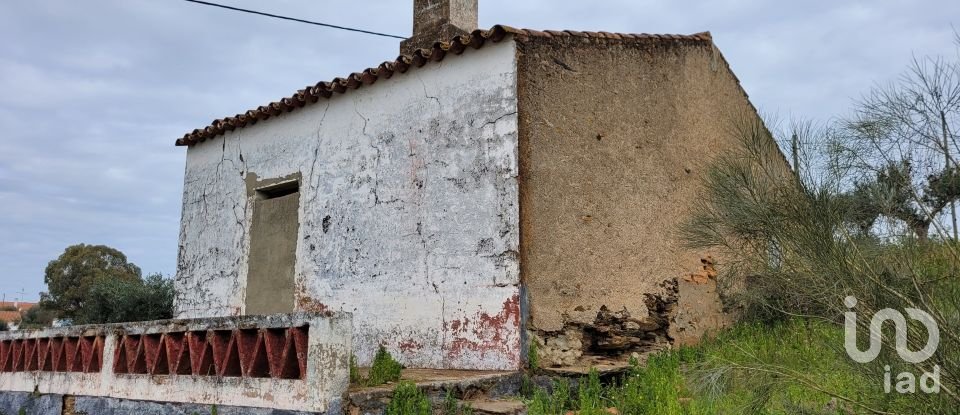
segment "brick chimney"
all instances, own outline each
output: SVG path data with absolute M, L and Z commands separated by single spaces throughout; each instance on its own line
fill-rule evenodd
M 417 49 L 431 47 L 435 42 L 449 40 L 458 35 L 467 34 L 478 28 L 478 0 L 414 0 L 413 27 L 413 33 L 411 37 L 401 42 L 400 50 L 402 54 L 410 54 Z

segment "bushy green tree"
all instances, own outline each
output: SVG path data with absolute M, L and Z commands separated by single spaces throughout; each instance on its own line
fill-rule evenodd
M 928 239 L 931 227 L 940 216 L 943 211 L 960 198 L 960 170 L 952 167 L 927 176 L 920 184 L 913 184 L 914 169 L 909 161 L 895 161 L 891 160 L 872 175 L 856 181 L 850 190 L 839 195 L 845 218 L 859 230 L 862 235 L 868 235 L 881 216 L 896 220 L 905 225 L 917 239 L 924 241 Z
M 49 327 L 54 319 L 56 318 L 56 311 L 50 309 L 44 304 L 42 303 L 30 308 L 22 314 L 21 320 L 18 326 L 21 329 L 33 329 Z
M 75 315 L 75 323 L 82 324 L 109 323 L 168 319 L 172 317 L 174 291 L 171 279 L 167 279 L 158 274 L 147 276 L 144 280 L 136 279 L 103 279 L 95 282 L 89 291 L 81 309 Z
M 44 279 L 49 291 L 41 294 L 41 302 L 48 308 L 56 311 L 60 318 L 75 320 L 84 306 L 91 290 L 95 285 L 104 281 L 138 281 L 142 278 L 140 268 L 129 262 L 123 253 L 113 248 L 101 245 L 78 244 L 69 247 L 56 259 L 50 262 L 46 267 Z

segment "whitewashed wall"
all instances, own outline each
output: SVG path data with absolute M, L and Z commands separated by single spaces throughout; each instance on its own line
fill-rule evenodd
M 520 365 L 520 333 L 518 249 L 517 112 L 515 46 L 510 40 L 443 60 L 251 126 L 188 148 L 176 297 L 177 318 L 235 315 L 243 313 L 252 203 L 247 200 L 244 179 L 249 171 L 264 179 L 302 173 L 296 274 L 297 310 L 342 310 L 354 313 L 354 350 L 361 363 L 368 363 L 381 343 L 410 367 L 506 369 Z

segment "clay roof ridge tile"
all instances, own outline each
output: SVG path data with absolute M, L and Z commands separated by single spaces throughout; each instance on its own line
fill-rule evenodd
M 345 78 L 337 77 L 330 81 L 321 81 L 314 85 L 306 87 L 291 96 L 230 117 L 215 120 L 203 129 L 195 129 L 175 141 L 178 146 L 191 145 L 255 123 L 318 101 L 320 97 L 329 98 L 334 93 L 344 93 L 348 90 L 375 83 L 379 78 L 388 79 L 397 72 L 404 73 L 412 67 L 421 67 L 432 61 L 440 61 L 450 52 L 456 55 L 462 54 L 468 47 L 478 49 L 489 41 L 497 43 L 509 35 L 516 36 L 517 41 L 524 41 L 530 38 L 550 38 L 569 37 L 615 39 L 691 40 L 712 42 L 711 32 L 701 32 L 690 35 L 672 35 L 636 34 L 566 30 L 544 30 L 520 29 L 504 25 L 496 25 L 487 30 L 477 29 L 467 34 L 459 35 L 448 41 L 435 42 L 431 47 L 414 51 L 411 55 L 400 55 L 395 60 L 383 62 L 379 66 L 350 74 Z

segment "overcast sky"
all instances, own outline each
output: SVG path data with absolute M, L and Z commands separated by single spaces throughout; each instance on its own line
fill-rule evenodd
M 231 115 L 288 95 L 301 87 L 374 66 L 397 55 L 399 41 L 243 14 L 175 0 L 7 0 L 0 9 L 0 173 L 0 291 L 10 300 L 22 289 L 30 301 L 42 291 L 44 266 L 74 243 L 106 244 L 122 250 L 147 273 L 175 273 L 185 149 L 173 145 L 175 138 L 220 116 Z M 755 104 L 765 113 L 821 120 L 846 112 L 853 100 L 875 83 L 896 78 L 913 54 L 953 54 L 951 18 L 960 17 L 960 1 L 815 1 L 793 2 L 759 0 L 639 1 L 480 0 L 480 27 L 504 24 L 522 28 L 689 34 L 709 29 Z M 219 0 L 226 4 L 406 36 L 411 30 L 412 0 L 350 2 L 314 0 Z

